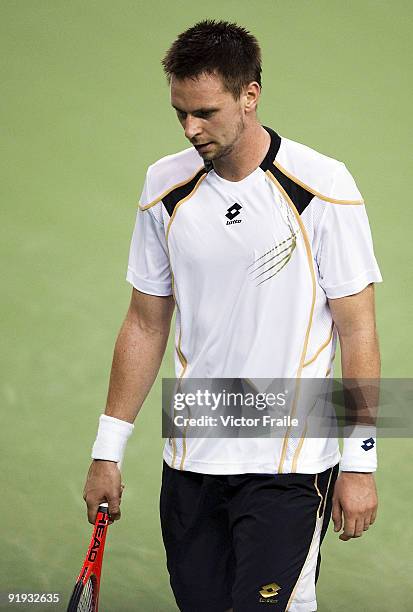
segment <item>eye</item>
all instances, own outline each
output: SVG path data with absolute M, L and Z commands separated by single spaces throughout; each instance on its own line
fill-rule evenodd
M 187 115 L 188 114 L 184 112 L 179 110 L 176 110 L 176 112 L 177 116 L 180 121 L 185 119 Z
M 197 117 L 203 119 L 207 119 L 211 117 L 213 113 L 212 111 L 204 111 L 196 114 Z

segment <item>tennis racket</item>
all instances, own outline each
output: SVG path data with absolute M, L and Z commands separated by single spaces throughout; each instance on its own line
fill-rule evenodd
M 108 503 L 103 503 L 99 505 L 92 537 L 88 549 L 86 557 L 72 593 L 71 598 L 68 605 L 67 612 L 98 612 L 98 606 L 101 570 L 106 536 L 109 520 Z

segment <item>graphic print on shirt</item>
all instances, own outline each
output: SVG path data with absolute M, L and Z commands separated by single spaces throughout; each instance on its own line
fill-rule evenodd
M 297 245 L 297 239 L 300 229 L 294 216 L 290 208 L 285 201 L 281 194 L 277 194 L 276 198 L 282 217 L 284 218 L 287 232 L 286 237 L 279 241 L 267 251 L 255 258 L 248 268 L 248 273 L 252 281 L 256 282 L 256 286 L 258 286 L 274 277 L 288 264 L 292 257 Z
M 296 234 L 294 233 L 284 240 L 277 244 L 253 262 L 250 267 L 249 274 L 254 281 L 258 281 L 256 286 L 258 286 L 272 278 L 288 264 L 296 247 Z

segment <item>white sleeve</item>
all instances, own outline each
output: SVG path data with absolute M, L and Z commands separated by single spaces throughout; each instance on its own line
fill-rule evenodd
M 130 247 L 127 275 L 126 279 L 138 290 L 148 294 L 159 296 L 167 296 L 172 295 L 172 287 L 170 265 L 161 210 L 162 203 L 160 202 L 147 210 L 138 210 Z M 142 204 L 150 202 L 150 195 L 148 171 L 141 199 Z M 156 207 L 158 215 L 154 212 Z
M 316 259 L 319 272 L 319 282 L 328 298 L 338 298 L 358 293 L 372 282 L 382 282 L 382 277 L 374 253 L 371 233 L 368 218 L 364 204 L 344 204 L 329 202 L 323 202 L 326 209 L 322 218 Z M 338 200 L 362 201 L 362 197 L 356 186 L 353 178 L 344 164 L 340 163 L 335 179 L 331 198 Z

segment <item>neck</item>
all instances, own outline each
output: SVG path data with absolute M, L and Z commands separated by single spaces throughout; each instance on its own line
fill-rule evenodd
M 267 152 L 270 145 L 270 135 L 258 122 L 254 122 L 251 126 L 245 128 L 242 133 L 231 152 L 223 157 L 213 161 L 214 171 L 224 179 L 236 182 L 245 178 L 255 170 L 262 162 Z

